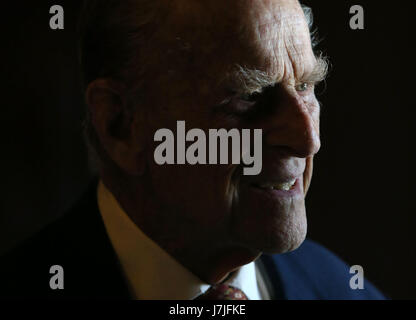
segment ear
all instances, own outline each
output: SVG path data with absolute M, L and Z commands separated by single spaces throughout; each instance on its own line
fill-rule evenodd
M 124 85 L 119 82 L 107 78 L 103 79 L 97 79 L 90 83 L 86 91 L 86 104 L 90 111 L 92 124 L 96 131 L 99 141 L 110 158 L 125 172 L 130 175 L 141 175 L 144 171 L 144 141 L 144 132 L 145 128 L 138 128 L 145 122 L 139 121 L 138 111 L 129 111 L 126 102 L 126 90 Z

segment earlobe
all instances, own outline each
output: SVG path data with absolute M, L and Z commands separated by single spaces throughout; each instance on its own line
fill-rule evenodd
M 97 79 L 90 83 L 86 91 L 86 103 L 90 113 L 91 123 L 95 129 L 99 140 L 103 148 L 111 159 L 123 171 L 131 175 L 138 175 L 142 171 L 141 166 L 139 161 L 141 146 L 139 146 L 135 140 L 134 115 L 129 112 L 126 102 L 126 91 L 123 84 L 110 79 Z

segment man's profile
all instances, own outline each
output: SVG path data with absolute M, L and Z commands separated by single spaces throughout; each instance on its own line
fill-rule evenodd
M 37 296 L 59 298 L 77 297 L 81 298 L 100 297 L 136 299 L 281 299 L 380 299 L 384 297 L 369 283 L 361 290 L 351 290 L 349 268 L 333 254 L 306 238 L 307 228 L 305 198 L 311 182 L 314 155 L 319 151 L 321 142 L 319 128 L 320 105 L 314 93 L 315 86 L 326 77 L 327 59 L 314 52 L 310 31 L 312 12 L 295 0 L 170 1 L 158 0 L 86 0 L 82 16 L 80 55 L 84 77 L 87 110 L 86 133 L 90 146 L 95 154 L 99 175 L 81 201 L 64 217 L 1 259 L 0 276 L 4 285 L 0 289 L 0 296 Z M 262 169 L 258 175 L 243 175 L 245 163 L 191 164 L 158 164 L 153 157 L 158 144 L 154 139 L 155 132 L 164 127 L 176 133 L 178 121 L 185 121 L 187 128 L 197 128 L 207 133 L 211 129 L 262 129 Z M 49 268 L 55 264 L 63 267 L 66 285 L 61 291 L 49 288 Z M 21 274 L 21 279 L 8 279 L 13 274 Z M 212 293 L 218 288 L 223 288 L 220 296 Z

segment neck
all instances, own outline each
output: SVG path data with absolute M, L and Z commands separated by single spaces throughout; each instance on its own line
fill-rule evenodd
M 228 233 L 220 230 L 207 230 L 184 218 L 179 214 L 171 212 L 159 205 L 154 196 L 154 192 L 139 182 L 135 181 L 123 180 L 123 184 L 115 184 L 102 174 L 103 181 L 106 186 L 113 194 L 125 212 L 132 220 L 145 234 L 182 265 L 203 281 L 211 285 L 221 282 L 232 272 L 244 265 L 257 259 L 261 253 L 238 245 L 228 239 Z

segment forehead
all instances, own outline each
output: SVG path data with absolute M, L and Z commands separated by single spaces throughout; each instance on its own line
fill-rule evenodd
M 312 70 L 315 62 L 314 55 L 311 46 L 308 26 L 302 10 L 297 0 L 238 0 L 218 1 L 189 0 L 176 2 L 166 23 L 166 36 L 172 45 L 170 49 L 172 60 L 178 59 L 176 66 L 186 65 L 188 69 L 193 67 L 206 77 L 219 79 L 219 75 L 224 75 L 236 65 L 263 71 L 274 78 L 278 82 L 286 78 L 302 77 L 306 73 Z

